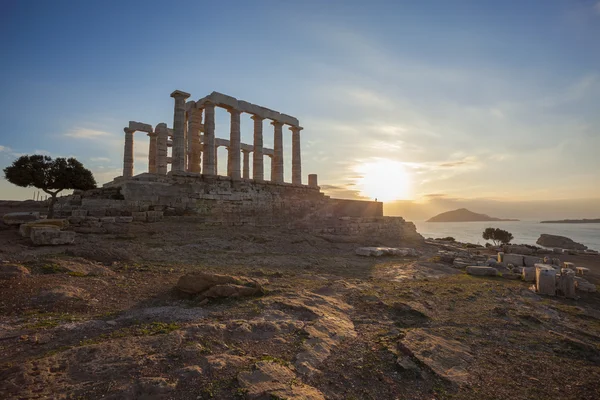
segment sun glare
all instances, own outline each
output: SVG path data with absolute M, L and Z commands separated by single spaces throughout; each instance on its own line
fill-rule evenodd
M 357 188 L 363 196 L 385 202 L 410 198 L 410 177 L 402 163 L 395 161 L 384 159 L 357 165 L 356 172 L 361 176 L 356 179 Z

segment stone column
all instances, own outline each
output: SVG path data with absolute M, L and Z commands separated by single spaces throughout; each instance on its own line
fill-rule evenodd
M 187 146 L 188 152 L 187 157 L 188 163 L 187 168 L 187 172 L 200 173 L 201 146 L 200 139 L 200 126 L 202 122 L 202 109 L 197 109 L 193 108 L 188 112 L 189 118 L 188 118 L 187 141 Z
M 240 147 L 241 143 L 240 122 L 240 110 L 231 109 L 227 111 L 231 114 L 230 131 L 230 142 L 228 154 L 227 173 L 228 176 L 235 180 L 240 180 Z
M 270 168 L 271 172 L 270 181 L 273 182 L 274 182 L 275 169 L 275 165 L 274 156 L 270 154 L 266 154 L 268 155 L 266 156 L 270 158 Z
M 211 103 L 206 103 L 204 106 L 205 119 L 204 128 L 204 136 L 202 164 L 202 173 L 206 175 L 217 175 L 216 165 L 215 131 L 215 105 Z
M 311 187 L 318 187 L 318 181 L 317 174 L 309 174 L 308 177 L 308 185 Z
M 292 184 L 302 185 L 301 160 L 300 132 L 304 128 L 300 127 L 293 126 L 289 128 L 292 132 Z
M 264 171 L 263 148 L 263 118 L 254 115 L 251 117 L 254 121 L 254 140 L 253 147 L 254 145 L 253 154 L 253 179 L 257 181 L 264 181 Z
M 134 163 L 133 146 L 134 146 L 133 135 L 135 131 L 128 128 L 124 128 L 125 136 L 124 152 L 123 165 L 123 176 L 128 178 L 133 176 Z
M 167 127 L 165 123 L 161 123 L 156 126 L 155 131 L 157 135 L 157 144 L 156 167 L 156 173 L 160 175 L 166 175 L 167 173 L 168 138 L 168 132 Z
M 245 179 L 250 179 L 249 156 L 250 151 L 248 150 L 242 150 L 243 156 L 243 173 L 242 177 Z
M 271 181 L 278 183 L 283 183 L 284 170 L 283 163 L 283 148 L 282 129 L 283 123 L 278 121 L 274 121 L 271 123 L 274 127 L 274 154 L 272 166 L 272 174 Z
M 191 94 L 177 90 L 173 92 L 169 95 L 175 99 L 174 110 L 173 135 L 172 162 L 172 171 L 186 171 L 186 153 L 185 149 L 186 145 L 185 140 L 185 123 L 186 118 L 185 101 Z
M 157 173 L 157 145 L 158 135 L 156 132 L 147 133 L 149 138 L 148 168 L 148 172 L 153 174 Z

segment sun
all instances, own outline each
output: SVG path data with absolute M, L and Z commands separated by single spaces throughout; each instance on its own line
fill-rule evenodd
M 362 196 L 385 202 L 410 198 L 410 177 L 402 163 L 396 161 L 384 159 L 374 161 L 365 163 L 358 165 L 355 169 L 359 176 L 356 179 L 356 185 Z

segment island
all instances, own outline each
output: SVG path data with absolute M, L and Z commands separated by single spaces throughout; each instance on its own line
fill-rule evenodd
M 542 221 L 539 223 L 570 223 L 574 224 L 587 223 L 600 223 L 600 218 L 596 218 L 598 219 L 574 219 L 554 220 Z
M 491 217 L 485 214 L 481 214 L 473 212 L 465 208 L 459 209 L 442 213 L 435 216 L 425 222 L 465 222 L 488 221 L 518 221 L 518 219 L 503 219 L 499 218 Z

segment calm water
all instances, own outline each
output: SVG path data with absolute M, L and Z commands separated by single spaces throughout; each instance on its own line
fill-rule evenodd
M 438 223 L 419 221 L 413 221 L 417 227 L 417 231 L 426 238 L 433 238 L 451 236 L 457 240 L 463 242 L 485 244 L 486 241 L 482 238 L 482 234 L 485 228 L 490 227 L 499 228 L 508 231 L 514 235 L 513 243 L 532 244 L 534 246 L 536 241 L 542 233 L 565 236 L 585 245 L 591 249 L 600 251 L 600 224 L 542 224 L 537 221 L 522 221 L 482 222 Z

